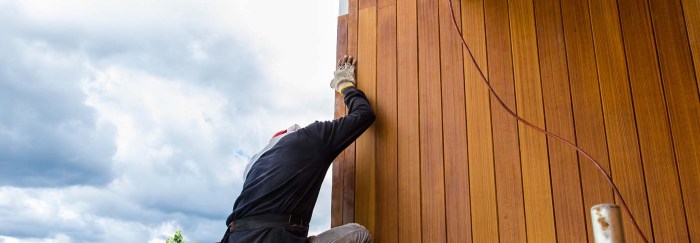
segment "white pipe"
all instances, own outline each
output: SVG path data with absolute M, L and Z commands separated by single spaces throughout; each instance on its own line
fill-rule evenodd
M 624 233 L 621 218 L 621 212 L 619 206 L 612 204 L 600 204 L 592 207 L 591 212 L 594 238 L 596 243 L 625 243 Z

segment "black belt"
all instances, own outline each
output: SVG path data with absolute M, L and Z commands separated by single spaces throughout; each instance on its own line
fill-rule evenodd
M 229 232 L 244 231 L 263 228 L 278 227 L 291 226 L 295 226 L 308 227 L 309 222 L 300 217 L 292 215 L 260 215 L 256 216 L 252 216 L 232 221 L 229 225 Z

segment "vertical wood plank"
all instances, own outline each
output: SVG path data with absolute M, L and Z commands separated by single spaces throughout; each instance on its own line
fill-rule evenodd
M 676 169 L 680 174 L 684 202 L 688 213 L 685 218 L 677 216 L 686 213 L 684 208 L 680 208 L 669 205 L 654 205 L 655 201 L 650 201 L 654 233 L 658 241 L 677 242 L 688 242 L 690 237 L 686 222 L 686 217 L 695 230 L 692 234 L 694 238 L 698 238 L 700 234 L 697 230 L 700 222 L 700 211 L 695 204 L 700 200 L 700 137 L 696 134 L 700 134 L 700 100 L 698 96 L 698 89 L 691 57 L 691 53 L 680 1 L 664 1 L 650 0 L 649 2 L 663 85 L 666 96 L 667 105 L 678 168 Z M 666 170 L 658 173 L 668 174 L 673 173 L 674 165 L 667 165 Z
M 688 202 L 696 202 L 700 200 L 697 196 L 700 192 L 691 190 L 700 187 L 699 182 L 700 174 L 700 164 L 696 155 L 694 163 L 683 163 L 686 165 L 695 165 L 695 167 L 689 166 L 679 166 L 682 171 L 681 176 L 685 202 L 686 216 L 691 237 L 691 241 L 700 242 L 700 210 L 692 204 Z M 696 85 L 700 96 L 700 13 L 700 1 L 696 0 L 682 0 L 682 4 L 690 46 L 692 53 L 696 81 Z
M 606 173 L 610 173 L 605 131 L 597 73 L 591 26 L 587 1 L 561 1 L 562 16 L 564 29 L 571 95 L 577 145 L 600 162 Z M 587 212 L 594 205 L 602 203 L 612 203 L 614 199 L 610 186 L 603 175 L 593 166 L 591 161 L 579 154 L 579 164 L 584 202 L 584 212 Z M 590 225 L 590 213 L 585 213 L 587 221 Z M 593 242 L 592 234 L 588 235 L 589 242 Z
M 347 163 L 332 169 L 344 173 L 333 181 L 347 181 L 349 173 L 353 173 L 351 186 L 340 193 L 334 188 L 333 212 L 357 212 L 341 218 L 343 222 L 357 221 L 368 226 L 380 242 L 439 242 L 492 241 L 513 242 L 586 241 L 587 209 L 594 204 L 613 201 L 612 191 L 597 170 L 583 158 L 576 160 L 575 153 L 557 141 L 550 141 L 518 124 L 501 109 L 492 96 L 490 103 L 470 61 L 459 55 L 446 2 L 426 0 L 354 0 L 354 32 L 352 26 L 352 0 L 348 17 L 348 53 L 374 57 L 371 71 L 358 77 L 361 89 L 370 90 L 370 97 L 379 115 L 371 140 L 358 140 L 358 152 L 345 153 Z M 700 169 L 698 140 L 689 134 L 699 134 L 700 108 L 694 37 L 693 0 L 619 0 L 619 16 L 616 3 L 605 0 L 571 1 L 545 0 L 499 0 L 482 2 L 475 0 L 456 3 L 466 37 L 479 62 L 493 80 L 494 87 L 513 108 L 527 119 L 577 143 L 602 162 L 603 167 L 612 174 L 646 235 L 661 241 L 687 242 L 700 234 L 694 202 L 700 200 Z M 629 242 L 640 241 L 628 221 L 624 221 Z M 346 206 L 350 201 L 354 206 L 354 185 L 357 189 L 358 211 Z M 373 36 L 364 35 L 373 20 Z M 360 73 L 365 68 L 366 58 L 360 57 Z M 374 74 L 374 86 L 363 82 Z M 335 198 L 338 194 L 345 203 L 338 207 Z M 355 155 L 358 163 L 357 178 L 354 173 Z M 361 17 L 373 11 L 375 19 Z
M 484 84 L 476 66 L 469 60 L 464 64 L 465 76 L 464 82 L 466 99 L 467 143 L 469 144 L 467 152 L 468 156 L 469 189 L 472 209 L 476 209 L 471 212 L 472 222 L 478 222 L 471 225 L 472 238 L 474 242 L 499 242 L 495 178 L 489 92 Z M 484 17 L 484 5 L 482 0 L 462 1 L 462 25 L 464 29 L 464 37 L 472 52 L 480 68 L 487 71 Z M 465 58 L 471 59 L 465 51 Z M 449 16 L 448 12 L 440 15 Z
M 670 206 L 677 203 L 682 209 L 682 200 L 679 192 L 675 197 L 669 194 L 667 198 L 654 192 L 654 188 L 665 187 L 675 184 L 678 192 L 677 176 L 675 172 L 660 177 L 648 172 L 661 169 L 647 166 L 646 181 L 650 188 L 645 187 L 645 177 L 641 162 L 639 142 L 628 80 L 628 73 L 624 48 L 621 33 L 617 3 L 604 0 L 590 0 L 589 4 L 599 78 L 610 161 L 611 170 L 614 181 L 628 204 L 633 215 L 638 215 L 639 220 L 644 220 L 649 213 L 647 201 L 659 200 L 668 202 Z M 626 220 L 622 223 L 627 230 L 629 242 L 638 242 L 639 238 L 630 221 Z
M 445 174 L 447 242 L 470 242 L 472 233 L 471 228 L 469 174 L 467 151 L 467 139 L 465 105 L 463 62 L 461 53 L 462 47 L 459 35 L 454 27 L 447 1 L 438 1 L 439 6 L 441 66 L 443 110 L 443 129 L 450 132 L 444 133 L 444 152 Z M 460 7 L 458 3 L 454 6 L 456 19 L 460 19 Z
M 535 0 L 535 7 L 539 56 L 547 130 L 556 134 L 570 141 L 575 142 L 575 137 L 571 99 L 566 60 L 566 50 L 564 40 L 560 0 Z M 587 210 L 583 208 L 583 203 L 580 174 L 576 151 L 567 145 L 557 140 L 549 139 L 548 145 L 552 182 L 553 203 L 555 212 L 557 236 L 558 242 L 587 242 L 587 234 L 586 230 L 588 225 L 586 221 Z
M 700 94 L 700 13 L 700 1 L 696 0 L 682 0 L 682 4 L 687 31 L 687 35 L 689 40 L 694 66 L 696 78 L 696 85 L 699 87 L 698 91 Z M 693 235 L 693 240 L 700 240 L 700 239 Z M 700 228 L 695 228 L 698 232 L 700 235 Z
M 389 1 L 382 1 L 378 13 L 378 23 L 377 92 L 377 181 L 377 225 L 374 237 L 378 242 L 398 242 L 398 213 L 397 142 L 397 87 L 396 18 L 396 4 L 384 4 Z
M 661 80 L 649 11 L 646 1 L 642 0 L 619 0 L 618 3 L 624 44 L 626 52 L 631 91 L 633 100 L 642 159 L 645 175 L 648 178 L 654 163 L 666 164 L 675 162 L 670 129 Z M 655 239 L 651 229 L 651 221 L 648 209 L 641 208 L 647 213 L 640 213 L 634 204 L 631 209 L 643 232 L 652 243 Z M 627 230 L 626 237 L 629 241 L 637 242 L 642 241 L 635 231 Z M 651 191 L 652 184 L 647 181 L 647 190 Z
M 334 161 L 332 167 L 333 174 L 332 179 L 332 189 L 331 212 L 331 227 L 336 227 L 342 225 L 343 219 L 342 220 L 343 210 L 343 192 L 344 188 L 343 171 L 343 167 L 346 162 L 345 157 L 345 152 L 341 152 Z M 336 61 L 347 54 L 347 32 L 348 28 L 347 23 L 347 15 L 338 16 L 336 56 Z M 343 95 L 335 92 L 335 104 L 334 117 L 339 118 L 346 114 L 346 108 Z
M 360 10 L 371 7 L 376 7 L 377 5 L 377 1 L 379 0 L 359 0 L 359 8 Z
M 444 178 L 442 122 L 440 60 L 438 8 L 437 1 L 433 0 L 418 0 L 418 20 L 419 84 L 420 143 L 421 173 L 421 189 L 422 238 L 424 242 L 446 242 L 445 207 L 445 197 Z
M 385 7 L 395 7 L 397 3 L 397 0 L 378 0 L 378 5 L 377 5 L 380 10 Z M 394 14 L 395 16 L 396 14 L 396 10 Z
M 528 242 L 552 242 L 556 241 L 555 225 L 554 220 L 547 148 L 545 136 L 523 125 L 519 125 L 520 145 L 523 179 L 524 197 L 528 238 Z M 540 127 L 544 127 L 544 113 L 538 61 L 536 33 L 534 19 L 533 4 L 531 0 L 510 0 L 509 5 L 515 83 L 518 115 Z
M 344 151 L 345 155 L 345 163 L 343 167 L 344 192 L 343 193 L 343 224 L 355 222 L 355 201 L 356 151 L 356 143 L 353 143 Z M 348 8 L 349 12 L 347 16 L 348 20 L 348 55 L 358 57 L 358 25 L 359 7 L 358 0 L 348 0 L 349 4 Z
M 400 117 L 397 124 L 398 150 L 398 175 L 399 183 L 398 187 L 399 205 L 399 242 L 421 242 L 422 237 L 421 222 L 421 194 L 420 145 L 419 123 L 418 60 L 417 5 L 416 0 L 397 0 L 397 51 L 398 85 L 397 90 L 398 106 L 397 110 Z
M 356 222 L 366 227 L 371 233 L 375 233 L 376 212 L 376 126 L 372 125 L 357 141 L 356 176 L 356 200 L 361 203 L 357 204 L 355 210 Z M 376 6 L 360 9 L 359 16 L 358 62 L 358 88 L 364 91 L 372 106 L 376 107 L 377 48 L 377 17 Z
M 493 131 L 494 155 L 496 178 L 499 237 L 501 242 L 526 242 L 527 236 L 525 225 L 525 211 L 520 158 L 518 127 L 516 119 L 508 114 L 499 104 L 495 97 L 491 95 L 491 110 Z M 487 52 L 489 65 L 488 76 L 495 91 L 512 110 L 516 110 L 515 89 L 514 85 L 509 16 L 509 8 L 507 0 L 489 0 L 484 3 Z M 465 63 L 469 62 L 465 58 Z

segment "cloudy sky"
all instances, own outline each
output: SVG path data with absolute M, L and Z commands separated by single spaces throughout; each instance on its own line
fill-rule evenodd
M 331 119 L 333 112 L 333 92 L 328 85 L 334 68 L 337 1 L 321 0 L 289 1 L 212 0 L 196 1 L 174 0 L 0 0 L 0 242 L 162 242 L 177 229 L 182 229 L 187 240 L 210 242 L 219 240 L 225 228 L 224 223 L 241 188 L 243 171 L 248 159 L 266 144 L 272 134 L 294 123 L 305 125 L 315 120 Z M 330 223 L 330 183 L 325 183 L 312 222 L 312 234 L 327 229 Z

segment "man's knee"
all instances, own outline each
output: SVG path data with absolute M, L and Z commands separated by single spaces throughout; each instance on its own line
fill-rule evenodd
M 371 242 L 371 237 L 369 231 L 363 226 L 359 224 L 353 223 L 349 223 L 329 230 L 317 236 L 313 236 L 309 238 L 309 242 L 316 243 L 316 242 L 321 243 L 367 243 Z
M 345 225 L 343 225 L 354 230 L 365 231 L 367 231 L 367 229 L 363 226 L 359 224 L 355 223 L 349 223 Z
M 355 242 L 370 242 L 371 237 L 370 236 L 370 232 L 363 226 L 359 224 L 355 223 L 350 223 L 340 227 L 346 227 L 347 233 L 347 238 L 352 239 L 357 241 Z

